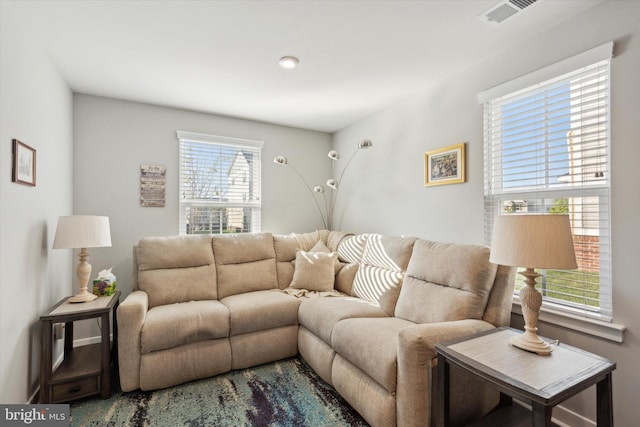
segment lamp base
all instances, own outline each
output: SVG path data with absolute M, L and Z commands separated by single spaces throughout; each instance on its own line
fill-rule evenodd
M 75 303 L 86 302 L 95 300 L 98 297 L 92 293 L 88 292 L 88 283 L 92 268 L 90 264 L 86 260 L 89 255 L 86 248 L 81 248 L 79 255 L 80 261 L 76 269 L 76 273 L 79 281 L 79 293 L 69 299 L 68 302 Z
M 520 300 L 522 313 L 525 321 L 525 330 L 523 334 L 513 337 L 510 341 L 511 345 L 524 350 L 542 355 L 549 355 L 552 351 L 552 347 L 546 342 L 540 339 L 537 334 L 537 323 L 540 309 L 542 302 L 542 296 L 539 291 L 535 288 L 536 282 L 536 278 L 541 275 L 536 273 L 533 268 L 526 268 L 525 271 L 518 272 L 525 277 L 525 285 L 520 291 Z
M 510 344 L 515 347 L 519 348 L 523 350 L 535 353 L 542 355 L 549 355 L 553 350 L 552 346 L 548 343 L 540 339 L 534 331 L 529 330 L 525 330 L 523 334 L 515 336 L 510 339 Z
M 88 292 L 86 288 L 82 289 L 79 293 L 67 300 L 71 303 L 79 303 L 92 301 L 98 298 L 97 295 Z

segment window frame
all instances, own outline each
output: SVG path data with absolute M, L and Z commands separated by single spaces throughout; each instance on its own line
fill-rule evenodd
M 613 324 L 611 257 L 610 243 L 611 229 L 610 201 L 609 200 L 611 176 L 605 177 L 606 185 L 583 185 L 578 189 L 570 187 L 558 188 L 549 188 L 548 183 L 538 186 L 535 190 L 511 189 L 503 189 L 502 169 L 497 173 L 500 181 L 497 185 L 494 181 L 495 175 L 494 148 L 488 122 L 491 118 L 486 116 L 493 113 L 491 105 L 493 101 L 521 92 L 531 95 L 545 88 L 548 83 L 569 73 L 602 61 L 609 61 L 606 67 L 610 68 L 613 49 L 613 42 L 603 45 L 488 90 L 479 94 L 478 99 L 485 109 L 483 122 L 485 145 L 485 208 L 485 241 L 490 242 L 494 215 L 501 211 L 503 201 L 526 197 L 530 199 L 550 199 L 554 197 L 596 197 L 604 196 L 606 200 L 606 227 L 604 231 L 608 239 L 608 259 L 606 267 L 607 280 L 605 292 L 607 300 L 605 309 L 588 312 L 585 308 L 585 304 L 581 304 L 577 309 L 567 302 L 549 301 L 546 297 L 540 313 L 540 320 L 588 333 L 617 342 L 622 342 L 625 327 Z M 610 172 L 610 117 L 611 109 L 609 91 L 611 76 L 609 68 L 607 77 L 606 134 L 606 170 Z M 513 312 L 521 314 L 518 295 L 514 294 Z M 547 158 L 543 163 L 547 169 L 550 164 Z M 596 227 L 602 231 L 602 223 Z M 502 145 L 502 134 L 498 139 Z M 502 187 L 496 191 L 495 185 Z
M 261 188 L 262 176 L 262 150 L 264 145 L 262 141 L 182 131 L 177 131 L 178 147 L 178 162 L 179 166 L 178 183 L 179 235 L 200 234 L 234 234 L 239 232 L 223 226 L 225 222 L 222 216 L 218 217 L 218 232 L 214 232 L 214 228 L 209 228 L 207 233 L 201 233 L 187 232 L 187 208 L 200 208 L 217 210 L 230 209 L 251 209 L 251 229 L 239 233 L 261 233 L 261 222 L 262 200 Z M 253 197 L 243 192 L 243 200 L 212 200 L 212 198 L 183 198 L 185 191 L 183 184 L 185 178 L 184 163 L 184 149 L 186 143 L 197 144 L 213 157 L 215 151 L 236 150 L 233 155 L 237 156 L 244 149 L 252 154 L 252 162 L 248 167 L 252 168 L 251 173 L 254 177 L 249 184 Z M 237 176 L 229 172 L 228 177 L 227 189 L 238 181 L 247 184 L 245 180 L 237 180 Z M 242 169 L 241 173 L 245 176 L 249 171 Z M 228 163 L 234 164 L 234 160 L 227 158 Z M 243 213 L 243 224 L 245 218 Z M 229 220 L 227 216 L 227 225 Z

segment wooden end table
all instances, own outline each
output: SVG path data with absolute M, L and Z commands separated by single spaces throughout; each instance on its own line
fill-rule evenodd
M 500 391 L 500 403 L 497 408 L 485 418 L 472 426 L 495 425 L 495 420 L 500 419 L 500 411 L 508 409 L 514 397 L 532 405 L 531 422 L 525 423 L 534 427 L 551 426 L 552 408 L 572 396 L 595 384 L 597 388 L 597 427 L 613 427 L 612 372 L 616 367 L 615 363 L 599 356 L 565 344 L 554 344 L 552 354 L 545 356 L 530 353 L 509 345 L 509 338 L 523 332 L 509 328 L 498 328 L 457 340 L 438 344 L 436 348 L 438 360 L 438 389 L 441 394 L 438 400 L 441 417 L 439 425 L 449 426 L 449 375 L 450 365 L 454 364 L 471 373 Z
M 94 301 L 79 303 L 70 303 L 68 297 L 60 301 L 40 317 L 42 333 L 40 376 L 40 393 L 39 402 L 44 404 L 64 402 L 100 393 L 105 400 L 111 396 L 111 362 L 117 367 L 117 324 L 116 313 L 120 297 L 119 291 L 113 295 L 98 298 Z M 94 344 L 73 348 L 73 322 L 93 318 L 101 318 L 101 343 Z M 56 370 L 52 371 L 52 344 L 53 325 L 57 323 L 65 323 L 64 350 L 64 360 Z M 110 314 L 112 315 L 113 329 L 113 347 L 110 342 Z

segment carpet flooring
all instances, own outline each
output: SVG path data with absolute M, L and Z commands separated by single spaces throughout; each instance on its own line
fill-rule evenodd
M 347 426 L 364 427 L 369 425 L 353 409 L 300 358 L 292 358 L 244 370 L 234 371 L 211 378 L 195 381 L 165 389 L 147 392 L 141 391 L 113 393 L 111 399 L 90 398 L 70 403 L 70 426 L 159 426 L 163 427 L 192 426 L 240 427 L 245 426 L 294 427 L 330 427 Z

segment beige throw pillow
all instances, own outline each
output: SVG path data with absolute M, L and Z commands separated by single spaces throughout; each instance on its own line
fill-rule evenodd
M 329 253 L 333 252 L 321 241 L 318 241 L 312 248 L 309 252 L 322 252 Z M 341 268 L 341 264 L 339 260 L 339 255 L 337 255 L 335 259 L 335 274 L 339 273 L 338 272 Z
M 334 289 L 335 271 L 335 266 L 338 256 L 336 252 L 307 252 L 299 250 L 296 255 L 294 275 L 290 287 L 298 289 L 305 289 L 315 291 L 330 291 Z
M 323 252 L 330 253 L 331 251 L 322 241 L 318 241 L 309 251 L 310 252 Z

